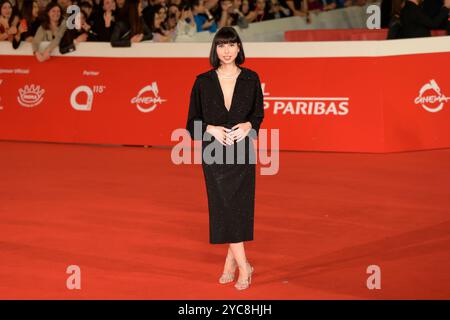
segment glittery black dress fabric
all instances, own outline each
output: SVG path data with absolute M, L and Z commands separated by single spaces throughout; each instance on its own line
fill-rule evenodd
M 225 107 L 223 94 L 216 71 L 212 69 L 197 76 L 191 92 L 188 116 L 186 128 L 194 140 L 202 140 L 202 165 L 205 181 L 208 200 L 209 216 L 209 229 L 210 243 L 214 244 L 227 243 L 233 243 L 253 240 L 254 234 L 255 180 L 256 169 L 255 160 L 255 151 L 251 139 L 256 139 L 264 116 L 263 95 L 260 80 L 257 73 L 247 68 L 240 67 L 241 71 L 235 83 L 230 110 Z M 205 132 L 207 125 L 218 125 L 230 128 L 239 123 L 251 121 L 253 131 L 241 141 L 229 146 L 223 146 L 211 135 Z M 212 155 L 216 160 L 211 161 L 205 158 L 206 153 Z M 218 157 L 222 161 L 217 161 Z

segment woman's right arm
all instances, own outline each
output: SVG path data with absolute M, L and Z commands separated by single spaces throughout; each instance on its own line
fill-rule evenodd
M 45 36 L 45 31 L 42 26 L 39 26 L 35 35 L 32 42 L 32 47 L 33 53 L 39 51 L 39 47 Z
M 190 133 L 192 140 L 202 140 L 204 132 L 206 131 L 208 125 L 204 122 L 203 117 L 201 105 L 200 88 L 199 81 L 197 77 L 191 91 L 189 107 L 188 116 L 186 127 L 187 131 Z M 199 128 L 196 131 L 195 128 Z

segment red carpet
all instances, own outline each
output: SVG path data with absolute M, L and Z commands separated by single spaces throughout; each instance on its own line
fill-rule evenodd
M 248 258 L 255 265 L 252 287 L 240 293 L 230 284 L 224 286 L 217 283 L 226 253 L 226 245 L 212 245 L 208 243 L 208 220 L 206 192 L 200 165 L 175 165 L 171 163 L 169 149 L 16 142 L 0 142 L 0 299 L 432 299 L 450 299 L 450 149 L 390 154 L 367 154 L 311 152 L 280 152 L 280 172 L 273 176 L 257 176 L 255 224 L 255 241 L 246 243 Z M 381 266 L 381 290 L 369 290 L 366 286 L 366 267 L 373 264 Z M 67 290 L 66 285 L 66 267 L 73 264 L 81 267 L 81 290 Z

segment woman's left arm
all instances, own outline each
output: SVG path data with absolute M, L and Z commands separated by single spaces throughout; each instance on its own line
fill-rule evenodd
M 252 127 L 256 132 L 257 137 L 259 134 L 259 129 L 264 117 L 264 102 L 262 89 L 260 80 L 259 75 L 256 75 L 257 79 L 256 84 L 256 95 L 254 104 L 251 113 L 249 117 L 249 122 L 251 123 Z
M 228 134 L 230 138 L 238 142 L 245 138 L 248 134 L 255 139 L 259 136 L 259 129 L 261 124 L 264 117 L 264 107 L 263 94 L 259 77 L 256 73 L 257 81 L 254 82 L 256 86 L 255 90 L 256 94 L 252 108 L 249 116 L 248 117 L 248 121 L 243 123 L 239 123 L 232 127 L 232 131 Z M 254 129 L 256 134 L 250 134 L 252 129 Z

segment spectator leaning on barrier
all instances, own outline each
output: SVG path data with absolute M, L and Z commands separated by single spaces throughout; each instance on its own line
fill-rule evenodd
M 257 22 L 264 21 L 270 19 L 270 17 L 268 13 L 268 6 L 266 6 L 266 1 L 264 0 L 255 0 L 254 7 L 246 17 L 246 19 L 249 23 L 253 22 Z
M 17 32 L 13 39 L 13 48 L 17 49 L 22 41 L 31 42 L 39 27 L 41 22 L 39 19 L 39 6 L 37 0 L 25 0 L 22 5 L 20 12 L 20 21 L 17 28 Z
M 116 4 L 114 0 L 102 0 L 99 5 L 99 7 L 94 15 L 93 20 L 92 30 L 97 34 L 96 41 L 103 42 L 111 42 L 111 35 L 114 28 L 115 23 L 116 19 Z
M 197 29 L 192 10 L 192 6 L 188 3 L 186 3 L 182 5 L 181 10 L 181 14 L 180 18 L 177 23 L 176 32 L 176 37 L 188 36 L 190 37 L 194 36 L 197 32 Z
M 146 23 L 152 32 L 153 36 L 153 42 L 169 42 L 174 40 L 175 36 L 175 29 L 171 30 L 173 31 L 168 30 L 167 21 L 167 8 L 160 4 L 150 6 L 146 8 L 145 13 L 144 19 Z
M 80 10 L 80 25 L 76 24 L 75 28 L 67 29 L 64 34 L 60 42 L 60 53 L 63 54 L 72 51 L 76 49 L 76 45 L 81 42 L 90 41 L 96 41 L 96 34 L 91 30 L 91 26 L 87 22 L 87 15 L 84 10 Z
M 85 1 L 87 0 L 85 0 L 78 3 L 79 8 L 85 13 L 86 19 L 86 23 L 87 23 L 92 26 L 94 22 L 93 23 L 94 13 L 94 8 L 91 2 L 90 1 L 92 0 Z
M 0 2 L 0 41 L 13 41 L 14 36 L 17 34 L 18 30 L 19 17 L 10 0 L 4 0 Z
M 130 47 L 131 43 L 149 40 L 153 39 L 152 31 L 151 30 L 144 20 L 142 14 L 142 4 L 141 0 L 127 0 L 122 10 L 127 13 L 122 17 L 124 18 L 115 24 L 113 32 L 111 36 L 111 45 L 114 47 Z
M 245 27 L 249 24 L 245 20 L 244 16 L 239 15 L 238 10 L 235 10 L 235 5 L 233 0 L 222 0 L 218 3 L 220 8 L 217 11 L 218 15 L 212 14 L 216 21 L 218 21 L 218 28 L 225 26 L 229 26 L 236 25 L 238 21 L 244 21 L 242 27 Z M 239 1 L 241 0 L 236 0 Z
M 217 21 L 218 21 L 218 29 L 219 29 L 225 26 L 231 26 L 233 22 L 233 18 L 231 15 L 233 12 L 233 4 L 232 0 L 220 0 L 219 4 L 220 6 L 220 10 L 218 10 L 218 13 L 220 13 L 220 17 Z
M 241 11 L 242 5 L 242 0 L 234 0 L 230 1 L 231 4 L 232 5 L 228 7 L 228 14 L 229 20 L 227 23 L 228 26 L 234 26 L 236 25 L 241 28 L 247 28 L 248 26 L 248 22 L 245 17 L 244 13 Z
M 63 17 L 61 7 L 55 2 L 50 2 L 47 6 L 41 18 L 42 22 L 37 31 L 33 39 L 32 44 L 33 53 L 40 62 L 50 59 L 50 54 L 58 45 L 67 28 L 66 21 Z M 41 52 L 40 49 L 40 44 L 44 41 L 50 41 L 49 45 Z
M 401 9 L 400 19 L 402 31 L 402 35 L 404 38 L 425 37 L 431 36 L 431 30 L 439 26 L 446 20 L 448 20 L 450 4 L 450 0 L 445 0 L 443 5 L 440 9 L 439 14 L 433 18 L 431 18 L 424 13 L 418 5 L 423 1 L 419 0 L 407 0 L 402 10 Z

